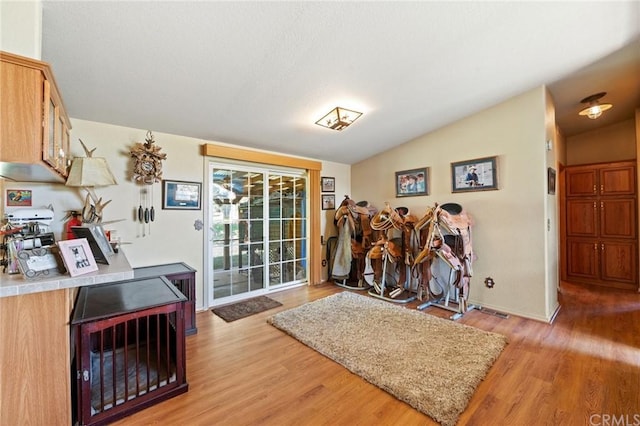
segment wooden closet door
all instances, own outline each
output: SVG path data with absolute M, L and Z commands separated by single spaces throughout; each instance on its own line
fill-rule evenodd
M 636 218 L 635 199 L 624 198 L 622 199 L 601 199 L 600 204 L 600 238 L 617 238 L 634 239 L 636 236 Z
M 567 272 L 568 276 L 590 280 L 597 280 L 599 276 L 598 263 L 599 265 L 599 248 L 596 242 L 592 240 L 585 240 L 571 239 L 567 241 Z
M 606 281 L 623 282 L 634 284 L 636 281 L 637 259 L 636 246 L 634 242 L 616 242 L 609 241 L 601 243 L 600 249 L 601 255 L 601 278 Z
M 575 237 L 597 237 L 598 233 L 597 214 L 597 201 L 594 199 L 571 199 L 567 201 L 566 219 L 567 221 L 566 231 L 568 236 Z

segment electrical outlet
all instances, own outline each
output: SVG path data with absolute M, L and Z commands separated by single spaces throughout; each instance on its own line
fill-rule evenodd
M 322 265 L 323 267 L 327 266 L 327 262 L 326 259 L 323 259 L 322 261 Z
M 490 277 L 486 277 L 488 278 L 485 278 L 484 282 L 487 288 L 493 288 L 495 284 L 494 279 Z

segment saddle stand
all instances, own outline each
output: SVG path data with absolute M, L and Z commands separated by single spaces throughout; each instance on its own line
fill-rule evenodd
M 447 292 L 446 296 L 439 299 L 431 300 L 417 306 L 417 310 L 423 310 L 431 306 L 454 312 L 454 315 L 448 317 L 452 320 L 456 320 L 462 317 L 467 312 L 475 309 L 482 310 L 482 307 L 472 304 L 467 306 L 466 301 L 462 303 L 458 302 L 459 298 L 459 291 L 457 288 L 453 288 L 451 292 Z M 452 291 L 454 295 L 453 301 L 450 295 Z M 464 308 L 466 304 L 466 309 Z
M 387 275 L 387 260 L 388 254 L 386 253 L 386 249 L 383 249 L 382 264 L 382 273 L 380 283 L 373 281 L 373 287 L 368 292 L 369 295 L 387 301 L 401 304 L 408 303 L 416 299 L 416 295 L 406 288 L 406 284 L 402 287 L 396 286 L 394 289 L 387 293 L 386 283 Z

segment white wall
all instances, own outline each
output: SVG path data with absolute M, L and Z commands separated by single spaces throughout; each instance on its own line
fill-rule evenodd
M 351 199 L 351 169 L 350 165 L 324 161 L 322 163 L 322 171 L 321 175 L 324 177 L 335 177 L 335 193 L 336 206 L 338 206 L 347 194 Z M 326 242 L 329 238 L 338 234 L 337 229 L 334 224 L 335 210 L 323 210 L 321 213 L 321 227 L 320 231 L 323 238 L 324 243 L 322 247 L 322 259 L 326 259 Z M 328 265 L 322 266 L 322 280 L 328 280 Z
M 470 300 L 483 306 L 527 317 L 547 321 L 556 307 L 548 296 L 546 267 L 558 261 L 547 256 L 547 206 L 546 195 L 547 173 L 546 140 L 550 137 L 546 128 L 547 104 L 546 88 L 539 87 L 505 102 L 354 165 L 351 172 L 352 190 L 355 199 L 367 199 L 380 209 L 387 200 L 393 207 L 406 206 L 418 217 L 423 215 L 427 207 L 439 203 L 453 202 L 461 204 L 474 218 L 473 245 L 478 257 L 473 266 L 474 274 L 471 285 Z M 497 155 L 499 190 L 462 193 L 451 193 L 450 163 Z M 396 171 L 425 167 L 429 168 L 430 195 L 399 199 L 395 197 L 394 179 Z M 485 277 L 491 276 L 497 285 L 491 290 L 483 284 Z
M 0 50 L 40 60 L 41 56 L 42 34 L 42 5 L 40 1 L 0 1 Z

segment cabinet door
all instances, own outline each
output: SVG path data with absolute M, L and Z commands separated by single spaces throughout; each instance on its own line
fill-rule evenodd
M 56 105 L 51 95 L 51 86 L 48 80 L 44 80 L 44 111 L 42 148 L 42 160 L 55 169 L 57 167 L 56 138 L 56 124 L 58 120 L 57 114 L 58 114 Z
M 566 180 L 567 196 L 595 196 L 597 193 L 597 188 L 596 184 L 597 180 L 597 171 L 593 168 L 578 168 L 574 169 L 568 168 L 566 171 Z
M 597 203 L 595 199 L 569 199 L 567 202 L 567 208 L 566 215 L 567 225 L 566 227 L 568 236 L 579 237 L 597 237 L 598 232 L 597 217 Z
M 635 199 L 601 199 L 600 204 L 600 236 L 604 238 L 623 238 L 634 239 L 636 236 L 636 216 Z
M 631 195 L 635 194 L 635 167 L 632 165 L 622 165 L 618 166 L 613 166 L 602 168 L 599 175 L 600 183 L 600 195 L 610 196 L 619 195 Z
M 602 271 L 601 276 L 602 280 L 608 281 L 625 282 L 635 284 L 636 280 L 637 259 L 635 243 L 631 242 L 603 242 L 600 247 L 601 253 L 601 267 Z
M 597 280 L 599 276 L 598 263 L 599 248 L 597 242 L 593 240 L 581 240 L 569 239 L 567 242 L 567 275 L 582 279 Z

